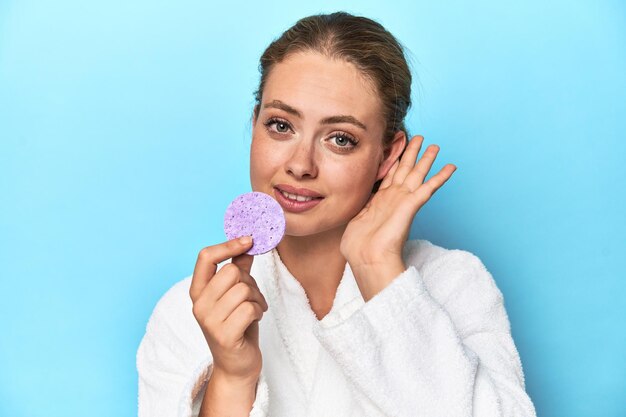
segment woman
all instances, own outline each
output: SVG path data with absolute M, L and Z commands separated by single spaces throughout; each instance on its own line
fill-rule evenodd
M 404 121 L 410 102 L 411 75 L 399 42 L 377 22 L 342 12 L 303 18 L 268 47 L 261 59 L 261 79 L 254 108 L 250 168 L 251 189 L 271 195 L 282 205 L 286 219 L 286 234 L 275 250 L 255 257 L 245 254 L 253 242 L 234 240 L 201 249 L 193 274 L 172 287 L 156 306 L 137 354 L 140 416 L 446 416 L 535 416 L 534 406 L 525 391 L 522 367 L 511 334 L 501 292 L 479 259 L 467 251 L 444 249 L 425 240 L 406 241 L 415 214 L 457 169 L 450 163 L 424 182 L 439 149 L 429 145 L 416 163 L 424 139 L 418 135 L 408 142 Z

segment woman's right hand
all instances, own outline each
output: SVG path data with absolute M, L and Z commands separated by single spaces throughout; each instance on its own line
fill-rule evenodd
M 259 345 L 259 331 L 258 324 L 268 306 L 254 279 L 249 275 L 254 257 L 245 253 L 252 246 L 252 242 L 243 245 L 238 238 L 223 243 L 203 248 L 198 255 L 189 292 L 193 303 L 193 313 L 203 332 L 213 358 L 213 373 L 234 382 L 248 384 L 256 384 L 262 368 L 262 357 Z M 231 263 L 226 264 L 216 272 L 219 263 L 229 258 L 233 258 Z

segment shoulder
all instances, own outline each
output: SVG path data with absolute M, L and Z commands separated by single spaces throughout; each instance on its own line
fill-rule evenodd
M 189 290 L 192 277 L 188 276 L 174 283 L 160 298 L 154 307 L 146 326 L 146 331 L 141 345 L 150 345 L 154 349 L 164 350 L 165 349 L 180 352 L 189 349 L 195 350 L 194 346 L 202 348 L 203 335 L 192 313 L 192 303 L 189 294 Z
M 192 280 L 192 274 L 175 282 L 157 301 L 146 326 L 146 332 L 145 338 L 169 345 L 172 349 L 175 345 L 186 346 L 194 350 L 194 347 L 203 351 L 206 344 L 200 327 L 193 314 L 193 304 L 189 292 Z M 227 262 L 223 262 L 218 265 L 218 269 Z
M 193 305 L 189 292 L 191 285 L 193 275 L 189 275 L 173 284 L 160 298 L 157 302 L 154 308 L 147 325 L 147 331 L 157 330 L 155 328 L 169 327 L 182 329 L 196 333 L 199 328 L 192 311 Z M 266 274 L 267 254 L 255 256 L 251 271 L 251 273 L 256 279 L 260 287 L 263 288 L 264 278 Z M 231 263 L 231 259 L 228 259 L 218 264 L 216 271 L 218 271 L 226 264 Z
M 485 283 L 497 288 L 494 280 L 484 264 L 478 256 L 466 250 L 458 249 L 450 249 L 434 244 L 428 240 L 420 239 L 416 239 L 407 241 L 403 250 L 403 258 L 407 266 L 414 266 L 420 272 L 429 275 L 439 275 L 443 273 L 468 276 L 482 276 Z
M 182 313 L 192 308 L 189 292 L 192 276 L 187 276 L 173 284 L 158 300 L 153 310 L 147 325 L 147 330 L 151 330 L 154 327 L 165 322 L 175 321 L 176 318 L 180 318 Z
M 442 306 L 452 309 L 461 309 L 466 313 L 477 311 L 499 304 L 503 304 L 503 296 L 492 275 L 478 256 L 466 250 L 445 248 L 422 239 L 406 241 L 403 256 L 407 267 L 414 266 L 422 278 L 427 289 L 431 294 Z
M 193 276 L 192 274 L 175 282 L 158 300 L 154 308 L 148 323 L 148 328 L 157 321 L 161 321 L 174 320 L 181 317 L 182 313 L 191 312 L 193 304 L 189 292 Z M 230 261 L 230 259 L 219 264 L 217 270 Z
M 475 255 L 468 251 L 460 249 L 451 249 L 440 246 L 424 239 L 416 239 L 407 241 L 403 250 L 403 256 L 404 260 L 419 269 L 424 268 L 440 267 L 445 264 L 453 263 L 458 265 L 459 263 L 467 266 L 480 267 L 484 267 L 481 260 Z

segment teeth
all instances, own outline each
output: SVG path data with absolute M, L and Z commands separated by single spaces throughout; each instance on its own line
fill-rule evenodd
M 289 199 L 294 200 L 301 202 L 313 200 L 314 199 L 313 197 L 309 197 L 301 196 L 295 194 L 291 194 L 281 190 L 279 190 L 283 195 Z

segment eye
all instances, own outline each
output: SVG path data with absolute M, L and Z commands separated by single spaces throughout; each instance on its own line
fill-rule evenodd
M 276 128 L 275 132 L 283 134 L 288 132 L 291 128 L 290 124 L 287 122 L 280 119 L 274 118 L 270 118 L 269 120 L 264 123 L 264 124 L 266 128 L 269 132 L 273 132 L 275 131 L 270 128 L 270 126 L 275 124 Z
M 286 123 L 280 122 L 275 122 L 277 127 L 277 131 L 278 131 L 282 133 L 286 133 L 287 129 L 288 131 L 288 126 Z
M 351 136 L 344 133 L 337 133 L 330 138 L 339 146 L 334 147 L 344 151 L 350 150 L 358 145 L 358 141 L 351 137 Z

